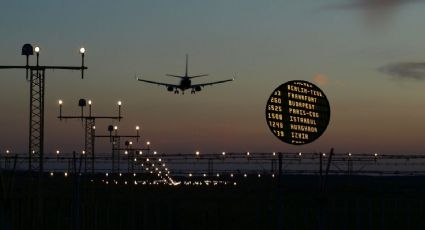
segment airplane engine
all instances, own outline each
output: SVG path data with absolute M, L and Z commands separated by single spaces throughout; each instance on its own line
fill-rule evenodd
M 171 92 L 172 91 L 175 89 L 171 86 L 169 86 L 168 85 L 167 90 Z
M 202 90 L 200 86 L 196 86 L 198 87 L 195 87 L 195 90 L 199 92 L 200 91 Z

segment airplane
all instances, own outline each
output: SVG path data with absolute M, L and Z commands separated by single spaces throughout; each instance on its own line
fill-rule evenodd
M 176 75 L 170 74 L 166 74 L 166 76 L 180 78 L 180 84 L 177 85 L 175 84 L 166 83 L 158 82 L 136 78 L 139 81 L 154 84 L 166 86 L 168 91 L 174 91 L 175 95 L 179 93 L 179 89 L 183 95 L 185 90 L 191 89 L 191 94 L 195 94 L 197 92 L 201 91 L 204 86 L 208 86 L 227 82 L 236 80 L 235 79 L 235 78 L 212 82 L 197 84 L 192 84 L 192 83 L 191 79 L 195 78 L 208 76 L 208 74 L 204 74 L 191 76 L 188 75 L 188 56 L 186 53 L 186 66 L 185 75 L 183 76 Z

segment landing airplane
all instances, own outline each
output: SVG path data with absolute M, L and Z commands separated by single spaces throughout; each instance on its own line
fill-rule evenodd
M 186 66 L 185 75 L 183 76 L 168 74 L 165 75 L 167 76 L 179 78 L 181 79 L 179 85 L 174 84 L 164 83 L 147 80 L 136 78 L 139 81 L 154 84 L 166 86 L 168 91 L 174 91 L 175 95 L 179 93 L 179 89 L 183 95 L 185 90 L 191 89 L 191 94 L 195 94 L 197 92 L 201 91 L 204 86 L 214 85 L 216 84 L 223 83 L 235 80 L 235 78 L 224 80 L 213 82 L 204 83 L 198 84 L 192 84 L 191 79 L 201 77 L 208 76 L 208 74 L 197 75 L 191 76 L 188 75 L 188 56 L 186 53 Z

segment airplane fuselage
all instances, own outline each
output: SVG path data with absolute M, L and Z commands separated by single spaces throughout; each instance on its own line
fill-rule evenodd
M 182 78 L 182 80 L 180 82 L 180 87 L 178 87 L 182 90 L 185 90 L 191 88 L 191 81 L 190 79 L 185 77 L 186 78 Z

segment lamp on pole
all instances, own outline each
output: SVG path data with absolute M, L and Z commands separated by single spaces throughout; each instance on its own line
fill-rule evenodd
M 28 171 L 38 170 L 39 172 L 43 172 L 44 144 L 44 112 L 45 90 L 45 76 L 46 70 L 81 70 L 81 76 L 84 77 L 84 72 L 87 68 L 84 64 L 84 54 L 86 50 L 83 48 L 79 50 L 83 52 L 81 66 L 54 66 L 40 65 L 39 61 L 41 48 L 37 45 L 34 49 L 31 44 L 25 44 L 22 48 L 21 54 L 26 56 L 26 65 L 14 65 L 0 66 L 0 69 L 26 69 L 26 78 L 30 83 L 30 99 L 29 122 L 28 161 Z M 36 65 L 29 65 L 29 56 L 34 55 L 34 51 L 36 54 Z

